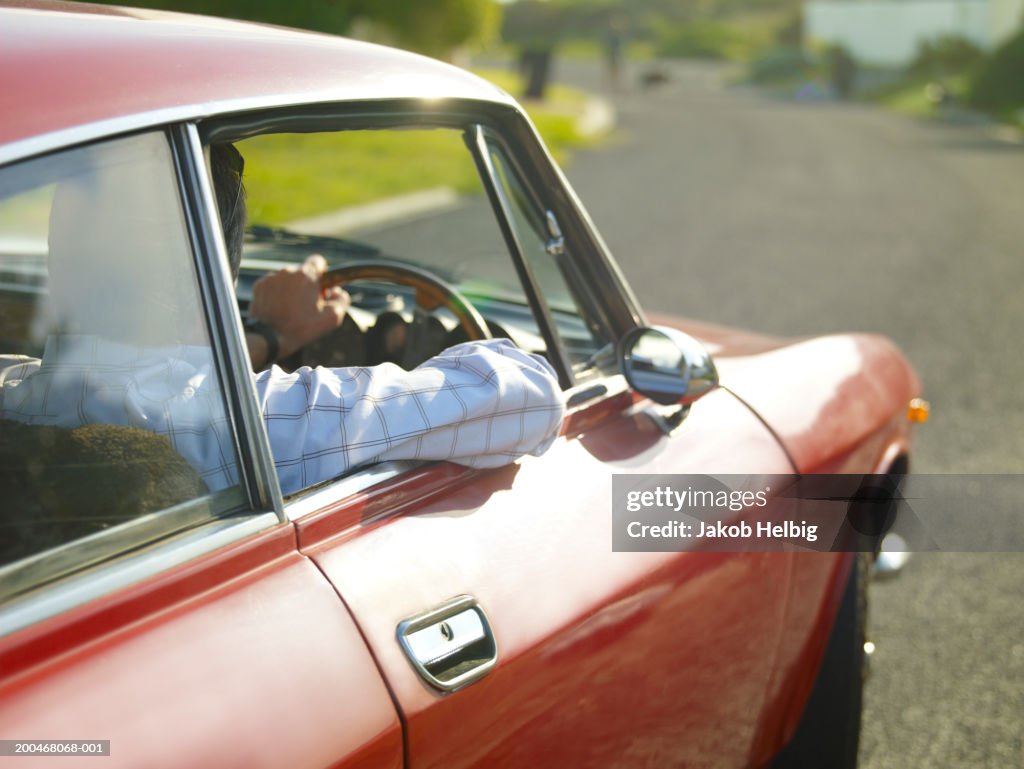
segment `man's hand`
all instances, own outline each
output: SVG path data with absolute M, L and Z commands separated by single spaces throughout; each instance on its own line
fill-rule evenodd
M 320 255 L 314 255 L 305 260 L 301 267 L 289 267 L 264 276 L 254 284 L 252 301 L 249 308 L 248 318 L 261 321 L 273 329 L 278 338 L 279 347 L 278 358 L 284 358 L 336 328 L 340 325 L 350 304 L 350 296 L 338 286 L 323 291 L 320 285 L 320 279 L 327 269 L 327 261 Z M 271 361 L 267 361 L 266 345 L 260 337 L 250 334 L 247 338 L 254 367 L 258 370 Z

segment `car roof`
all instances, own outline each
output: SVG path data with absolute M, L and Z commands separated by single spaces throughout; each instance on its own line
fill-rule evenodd
M 230 112 L 285 104 L 398 98 L 475 99 L 512 104 L 511 98 L 495 86 L 467 72 L 434 59 L 358 41 L 264 25 L 160 11 L 41 0 L 0 0 L 0 69 L 5 75 L 0 95 L 0 163 L 63 144 L 121 130 Z

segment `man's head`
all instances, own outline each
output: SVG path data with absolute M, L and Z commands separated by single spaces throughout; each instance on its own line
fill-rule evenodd
M 218 209 L 222 225 L 232 279 L 237 278 L 241 258 L 247 214 L 246 197 L 243 181 L 244 160 L 234 145 L 226 143 L 210 145 L 210 166 Z

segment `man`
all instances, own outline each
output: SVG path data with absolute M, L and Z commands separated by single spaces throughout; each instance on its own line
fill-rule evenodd
M 341 286 L 322 291 L 318 282 L 328 267 L 322 256 L 313 255 L 300 267 L 283 269 L 268 275 L 256 282 L 248 312 L 246 340 L 254 370 L 260 371 L 287 357 L 340 325 L 351 301 Z M 229 144 L 213 144 L 209 150 L 210 169 L 232 276 L 237 279 L 243 246 L 247 207 L 243 180 L 244 160 L 235 147 Z
M 139 200 L 151 195 L 149 177 L 128 161 L 97 166 L 58 186 L 51 215 L 50 240 L 51 289 L 69 309 L 71 334 L 51 334 L 42 361 L 23 361 L 0 378 L 0 418 L 65 427 L 96 423 L 138 426 L 167 436 L 175 450 L 198 471 L 211 491 L 237 483 L 233 445 L 222 408 L 211 354 L 200 319 L 181 316 L 179 303 L 161 301 L 160 284 L 183 280 L 179 270 L 145 281 L 133 253 L 147 246 L 126 239 L 137 220 L 152 228 L 152 214 L 139 208 Z M 456 345 L 409 372 L 389 363 L 370 368 L 303 368 L 290 374 L 273 365 L 253 377 L 283 493 L 290 494 L 364 464 L 389 459 L 441 459 L 479 467 L 501 466 L 527 453 L 539 454 L 548 448 L 559 432 L 564 407 L 556 376 L 545 359 L 515 348 L 507 339 Z M 258 284 L 250 314 L 263 325 L 246 336 L 252 360 L 261 368 L 339 326 L 349 299 L 342 291 L 320 293 L 318 279 L 326 264 L 315 256 L 299 269 L 277 273 Z M 238 275 L 245 216 L 241 157 L 230 144 L 211 147 L 210 165 L 233 277 Z M 118 296 L 87 289 L 91 266 L 97 259 L 125 285 L 156 285 L 143 313 L 117 314 Z M 106 199 L 103 211 L 118 210 L 122 220 L 104 227 L 95 208 Z M 88 235 L 98 232 L 99 244 L 89 248 Z M 168 216 L 168 238 L 176 220 Z

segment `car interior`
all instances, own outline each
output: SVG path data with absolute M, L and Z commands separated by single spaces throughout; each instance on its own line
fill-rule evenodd
M 320 253 L 329 265 L 323 284 L 344 286 L 353 302 L 341 328 L 279 364 L 287 369 L 303 365 L 371 365 L 389 361 L 410 369 L 454 343 L 474 339 L 505 336 L 526 350 L 551 357 L 538 316 L 549 318 L 577 376 L 584 375 L 602 345 L 602 333 L 586 320 L 564 271 L 567 260 L 549 229 L 558 226 L 532 195 L 497 142 L 490 146 L 490 161 L 514 232 L 504 234 L 468 146 L 465 132 L 454 127 L 266 134 L 235 142 L 244 158 L 248 224 L 236 295 L 244 317 L 255 281 L 269 270 L 300 263 L 311 254 Z M 268 160 L 279 166 L 282 154 L 294 159 L 295 178 L 287 183 L 301 191 L 292 198 L 263 174 Z M 382 199 L 372 197 L 380 193 L 351 184 L 374 152 L 388 156 L 374 172 L 376 186 L 396 191 Z M 447 169 L 459 169 L 453 183 L 450 170 L 439 184 L 431 158 L 441 157 Z M 523 289 L 524 278 L 539 288 L 540 300 Z M 393 156 L 403 158 L 399 166 L 387 168 Z M 509 256 L 517 243 L 521 262 Z

